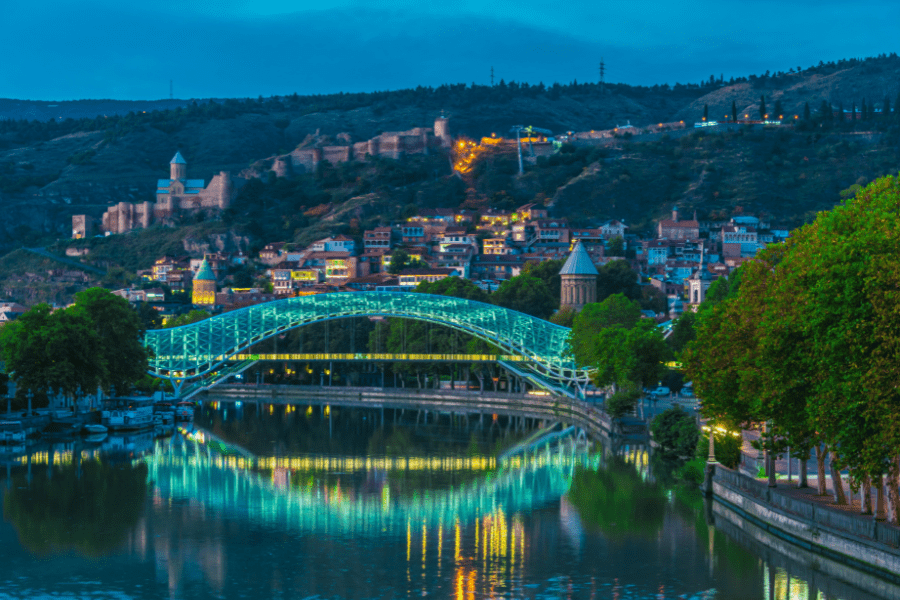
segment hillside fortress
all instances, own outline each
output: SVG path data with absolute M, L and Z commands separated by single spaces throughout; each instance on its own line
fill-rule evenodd
M 187 163 L 179 151 L 170 162 L 170 178 L 157 180 L 156 203 L 146 201 L 142 203 L 121 202 L 112 206 L 104 213 L 100 224 L 102 232 L 110 234 L 124 233 L 136 229 L 146 228 L 155 223 L 166 222 L 184 214 L 191 214 L 203 211 L 217 212 L 227 209 L 231 204 L 241 181 L 235 181 L 227 171 L 223 171 L 213 177 L 207 186 L 203 179 L 187 179 Z M 93 219 L 86 215 L 73 215 L 73 238 L 77 239 L 93 235 Z
M 448 119 L 442 116 L 436 119 L 433 128 L 416 127 L 410 130 L 397 132 L 384 132 L 371 139 L 346 145 L 332 145 L 317 147 L 296 149 L 287 155 L 277 157 L 274 169 L 279 176 L 283 176 L 287 167 L 303 172 L 314 171 L 323 160 L 335 164 L 352 161 L 364 161 L 367 156 L 399 159 L 405 155 L 418 154 L 427 154 L 431 151 L 446 150 L 452 145 Z

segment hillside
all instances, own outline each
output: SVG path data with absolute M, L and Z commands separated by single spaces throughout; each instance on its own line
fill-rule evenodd
M 304 242 L 332 228 L 353 231 L 398 217 L 406 206 L 512 206 L 537 199 L 550 205 L 555 214 L 582 223 L 609 218 L 625 218 L 637 232 L 677 204 L 703 214 L 762 213 L 794 226 L 839 200 L 841 189 L 897 169 L 897 123 L 892 118 L 839 128 L 822 121 L 816 112 L 823 100 L 847 108 L 864 100 L 879 109 L 898 95 L 900 60 L 895 55 L 821 65 L 793 72 L 684 85 L 644 87 L 607 84 L 603 95 L 596 84 L 539 86 L 511 83 L 491 87 L 456 85 L 366 94 L 199 101 L 171 110 L 155 110 L 168 100 L 145 105 L 110 101 L 81 101 L 52 108 L 85 115 L 92 103 L 110 113 L 96 118 L 73 118 L 49 122 L 0 120 L 0 205 L 7 215 L 0 225 L 0 251 L 68 238 L 72 213 L 101 214 L 111 202 L 152 200 L 156 181 L 168 173 L 168 161 L 177 148 L 188 158 L 190 176 L 208 180 L 220 170 L 242 171 L 268 157 L 287 152 L 317 135 L 359 142 L 380 133 L 430 125 L 443 110 L 450 117 L 451 133 L 476 138 L 493 133 L 505 135 L 514 124 L 530 124 L 560 132 L 609 128 L 630 121 L 636 125 L 672 120 L 697 121 L 708 104 L 712 120 L 731 111 L 731 103 L 756 118 L 761 94 L 772 108 L 779 100 L 785 112 L 801 115 L 806 104 L 812 109 L 813 120 L 781 132 L 740 130 L 658 139 L 616 139 L 595 148 L 566 148 L 564 153 L 543 159 L 518 178 L 514 155 L 489 154 L 466 180 L 451 176 L 446 160 L 438 157 L 346 165 L 247 190 L 224 223 L 257 244 L 281 238 Z M 10 114 L 9 104 L 28 111 L 27 101 L 0 101 L 0 118 Z

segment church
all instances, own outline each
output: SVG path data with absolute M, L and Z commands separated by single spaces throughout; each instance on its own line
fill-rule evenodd
M 245 181 L 233 179 L 228 171 L 223 171 L 213 177 L 208 186 L 203 179 L 187 179 L 187 163 L 179 150 L 170 162 L 169 178 L 157 180 L 155 203 L 147 201 L 140 203 L 123 202 L 110 206 L 103 215 L 101 221 L 101 231 L 106 234 L 116 234 L 138 229 L 146 228 L 156 223 L 166 223 L 183 214 L 190 214 L 202 211 L 219 212 L 228 208 L 236 194 L 236 189 Z M 73 238 L 78 239 L 92 235 L 92 219 L 86 215 L 73 215 Z

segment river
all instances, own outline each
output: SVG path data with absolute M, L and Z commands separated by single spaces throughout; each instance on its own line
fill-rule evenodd
M 373 410 L 210 402 L 198 409 L 193 423 L 170 435 L 110 436 L 101 441 L 74 440 L 33 445 L 24 453 L 2 455 L 3 524 L 0 528 L 0 598 L 402 598 L 743 599 L 872 598 L 872 594 L 820 575 L 812 566 L 778 555 L 728 523 L 717 524 L 708 501 L 673 477 L 671 470 L 640 445 L 592 443 L 569 436 L 556 446 L 499 460 L 498 455 L 530 436 L 540 423 L 490 415 L 470 417 Z

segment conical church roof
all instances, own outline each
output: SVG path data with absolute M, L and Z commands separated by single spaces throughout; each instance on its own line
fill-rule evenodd
M 215 276 L 206 258 L 204 258 L 198 271 L 194 278 L 194 281 L 202 280 L 205 281 L 215 281 Z
M 170 162 L 170 164 L 186 164 L 186 162 L 182 155 L 181 156 L 180 151 L 177 151 L 176 154 Z
M 579 239 L 560 271 L 560 275 L 599 275 L 589 255 Z

